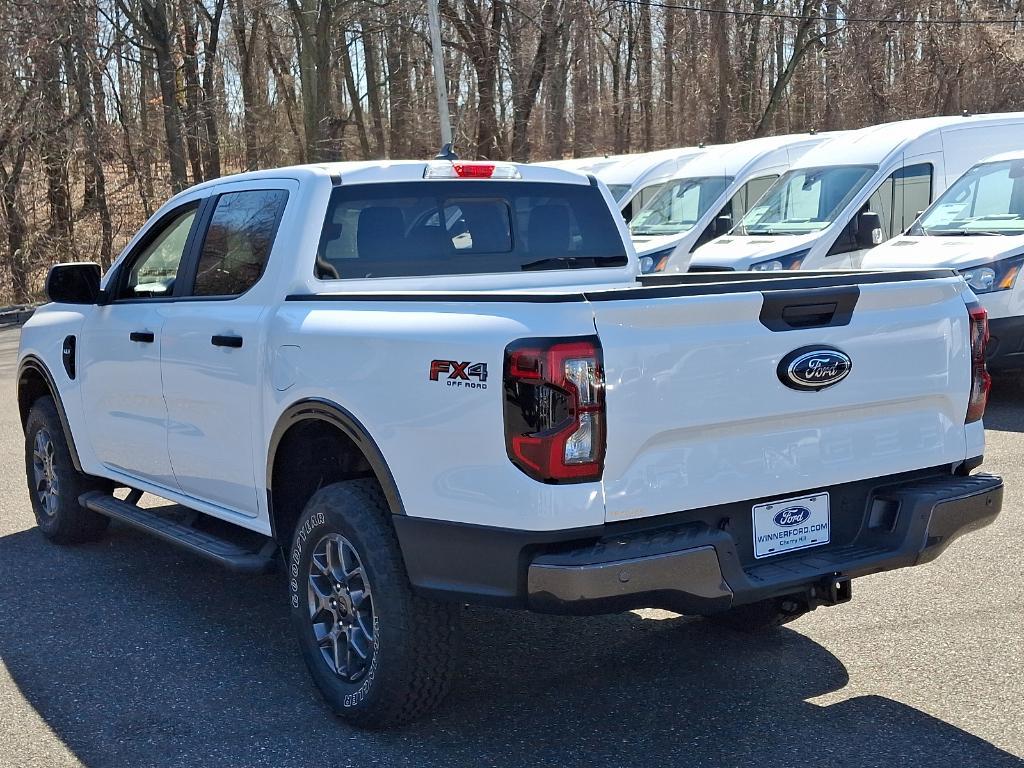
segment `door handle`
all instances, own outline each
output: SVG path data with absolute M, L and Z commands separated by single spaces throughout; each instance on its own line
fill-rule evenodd
M 129 337 L 132 342 L 153 343 L 155 339 L 155 336 L 153 332 L 145 331 L 131 331 Z
M 210 342 L 215 346 L 234 348 L 241 348 L 243 345 L 243 339 L 241 336 L 233 335 L 213 335 Z

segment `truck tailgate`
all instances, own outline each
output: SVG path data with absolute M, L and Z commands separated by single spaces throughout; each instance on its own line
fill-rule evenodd
M 608 521 L 663 514 L 749 499 L 776 496 L 960 461 L 967 458 L 964 423 L 971 383 L 969 322 L 959 278 L 949 276 L 905 282 L 876 282 L 833 288 L 742 289 L 702 293 L 693 286 L 678 296 L 663 288 L 631 291 L 629 295 L 589 293 L 604 351 L 607 388 L 607 450 L 604 477 Z M 850 373 L 831 387 L 814 391 L 798 390 L 784 384 L 779 362 L 796 349 L 821 346 L 832 347 L 850 357 Z M 814 314 L 839 298 L 837 313 Z

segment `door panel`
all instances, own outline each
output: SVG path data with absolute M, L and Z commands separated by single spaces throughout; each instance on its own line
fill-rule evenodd
M 86 320 L 78 347 L 82 380 L 82 392 L 89 435 L 95 454 L 107 467 L 172 488 L 177 488 L 170 465 L 166 445 L 166 411 L 161 391 L 160 346 L 162 323 L 158 304 L 127 304 L 100 307 Z M 131 333 L 153 333 L 153 342 L 131 341 Z
M 174 474 L 183 492 L 248 517 L 259 513 L 255 467 L 257 463 L 253 437 L 259 432 L 260 383 L 264 374 L 263 314 L 274 297 L 273 275 L 262 279 L 288 197 L 286 189 L 248 189 L 231 186 L 214 200 L 210 223 L 189 269 L 189 292 L 193 296 L 166 308 L 161 366 L 169 422 L 167 443 Z
M 260 363 L 260 319 L 262 307 L 232 302 L 210 301 L 206 302 L 184 302 L 167 307 L 162 354 L 163 387 L 169 416 L 167 444 L 178 484 L 185 493 L 250 516 L 257 514 L 252 426 L 258 419 L 256 385 L 262 370 Z M 241 339 L 241 347 L 214 344 L 214 335 Z M 217 339 L 222 344 L 230 339 Z

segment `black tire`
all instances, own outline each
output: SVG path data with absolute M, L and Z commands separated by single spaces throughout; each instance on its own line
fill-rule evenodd
M 790 623 L 810 611 L 805 601 L 792 597 L 779 597 L 735 607 L 721 613 L 705 617 L 713 623 L 737 631 L 752 633 L 768 631 Z
M 298 520 L 288 558 L 289 586 L 292 621 L 304 660 L 325 701 L 338 716 L 361 728 L 383 728 L 406 723 L 434 709 L 449 691 L 454 672 L 460 636 L 460 604 L 432 602 L 412 593 L 385 497 L 376 481 L 362 479 L 337 483 L 320 489 L 309 501 Z M 341 633 L 345 634 L 348 657 L 343 667 L 340 661 Z M 327 550 L 333 547 L 333 564 L 341 563 L 340 568 L 322 567 L 332 559 Z
M 109 524 L 109 518 L 82 507 L 78 501 L 80 495 L 88 491 L 101 490 L 109 493 L 114 487 L 110 481 L 84 474 L 75 469 L 60 419 L 53 399 L 48 395 L 36 400 L 31 407 L 25 429 L 25 454 L 27 483 L 33 510 L 39 528 L 49 540 L 62 544 L 70 544 L 96 540 L 103 535 Z

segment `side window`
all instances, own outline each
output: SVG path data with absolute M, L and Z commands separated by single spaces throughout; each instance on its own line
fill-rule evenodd
M 639 202 L 639 208 L 645 207 L 657 194 L 663 186 L 663 183 L 659 183 L 650 185 L 641 190 L 638 196 Z
M 134 258 L 128 270 L 126 279 L 117 298 L 153 298 L 170 296 L 173 292 L 175 281 L 197 210 L 197 206 L 193 206 L 172 217 Z
M 764 194 L 780 176 L 769 175 L 752 179 L 745 183 L 722 208 L 716 216 L 710 221 L 693 246 L 691 250 L 695 250 L 702 245 L 728 232 Z
M 249 290 L 262 276 L 288 196 L 285 190 L 254 190 L 222 194 L 218 199 L 205 236 L 198 264 L 193 293 L 197 296 L 237 296 Z
M 775 174 L 752 179 L 745 183 L 732 199 L 732 214 L 734 222 L 738 222 L 761 198 L 779 177 Z
M 898 169 L 881 185 L 869 199 L 869 209 L 879 214 L 882 222 L 883 238 L 887 240 L 902 232 L 913 223 L 918 213 L 928 207 L 930 203 L 932 184 L 932 166 L 928 162 Z

